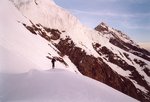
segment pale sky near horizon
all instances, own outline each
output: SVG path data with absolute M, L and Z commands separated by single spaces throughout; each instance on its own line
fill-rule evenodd
M 68 10 L 79 19 L 82 24 L 83 22 L 83 24 L 93 28 L 95 27 L 102 22 L 104 22 L 110 26 L 116 29 L 120 30 L 126 34 L 132 39 L 138 43 L 149 43 L 148 47 L 149 45 L 150 47 L 150 0 L 54 0 L 56 4 Z

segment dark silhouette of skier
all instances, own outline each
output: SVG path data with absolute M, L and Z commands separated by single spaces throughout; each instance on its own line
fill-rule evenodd
M 53 57 L 51 61 L 52 63 L 52 69 L 54 69 L 55 65 L 55 63 L 56 59 L 54 58 Z

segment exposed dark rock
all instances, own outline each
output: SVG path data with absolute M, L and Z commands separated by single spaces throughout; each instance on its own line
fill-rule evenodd
M 49 41 L 52 40 L 58 40 L 60 38 L 61 32 L 57 29 L 53 29 L 45 27 L 40 24 L 34 24 L 30 21 L 32 25 L 33 26 L 27 26 L 27 25 L 23 23 L 24 26 L 32 33 L 36 35 L 38 34 L 42 37 Z M 52 36 L 48 36 L 47 34 L 48 33 Z
M 125 53 L 123 53 L 126 58 L 132 62 L 132 64 L 134 64 L 129 56 L 129 54 L 128 54 L 124 52 Z
M 139 64 L 140 67 L 142 67 L 144 72 L 149 76 L 150 76 L 150 70 L 145 66 L 148 65 L 144 62 L 140 60 L 134 59 L 134 62 L 138 64 Z
M 138 90 L 130 80 L 120 75 L 111 69 L 111 67 L 106 64 L 103 60 L 102 58 L 97 58 L 91 55 L 88 55 L 84 50 L 79 47 L 76 46 L 72 40 L 71 40 L 68 35 L 65 39 L 60 39 L 60 37 L 61 33 L 59 30 L 55 29 L 48 28 L 41 26 L 43 25 L 38 24 L 34 25 L 32 22 L 32 26 L 29 26 L 28 30 L 33 33 L 38 34 L 42 37 L 48 41 L 55 40 L 59 39 L 60 40 L 59 43 L 55 44 L 56 43 L 52 44 L 60 51 L 56 51 L 62 56 L 67 55 L 72 62 L 73 63 L 75 64 L 78 69 L 82 74 L 102 82 L 126 94 L 139 100 L 143 102 L 149 102 L 150 98 L 149 97 L 150 93 L 146 94 L 141 91 Z M 136 70 L 136 68 L 130 65 L 125 61 L 106 47 L 101 45 L 102 44 L 94 43 L 93 44 L 93 48 L 101 55 L 105 55 L 105 57 L 108 61 L 117 65 L 125 70 L 129 70 L 131 73 L 130 77 L 133 81 L 134 80 L 140 85 L 144 87 L 146 88 L 144 89 L 150 90 L 150 88 L 147 83 L 144 79 Z M 67 65 L 67 64 L 63 59 L 59 58 L 57 60 Z M 107 31 L 108 30 L 107 26 L 106 28 L 104 27 L 103 31 Z M 125 45 L 123 49 L 129 50 L 128 49 Z M 145 68 L 145 71 L 149 73 L 148 69 Z M 128 55 L 124 55 L 128 58 L 130 57 Z M 117 42 L 116 45 L 120 44 L 121 43 Z M 123 43 L 122 42 L 120 46 L 122 46 Z M 48 56 L 46 57 L 50 59 L 50 57 Z M 50 33 L 50 37 L 49 35 Z
M 102 31 L 108 31 L 108 27 L 104 25 L 106 24 L 102 22 L 100 25 L 95 28 L 96 30 L 101 32 Z
M 146 88 L 144 89 L 150 90 L 150 87 L 144 79 L 144 77 L 139 74 L 136 69 L 136 68 L 130 65 L 124 60 L 117 55 L 112 52 L 112 51 L 107 48 L 108 47 L 102 46 L 104 47 L 100 47 L 102 48 L 98 50 L 94 49 L 99 53 L 102 53 L 102 55 L 106 55 L 106 56 L 108 59 L 108 61 L 116 65 L 117 65 L 124 70 L 129 70 L 131 73 L 130 77 L 133 81 L 134 80 L 140 85 L 144 87 Z M 127 56 L 129 55 L 125 54 L 126 57 L 129 57 Z M 95 46 L 92 47 L 95 48 Z M 141 95 L 140 95 L 141 97 L 143 96 Z
M 132 53 L 133 54 L 145 59 L 149 61 L 150 61 L 150 58 L 146 55 L 149 55 L 150 53 L 144 49 L 139 48 L 128 43 L 126 43 L 122 41 L 120 41 L 116 39 L 110 39 L 110 41 L 109 42 L 118 47 L 124 50 Z M 130 51 L 130 50 L 131 50 L 132 51 Z
M 124 43 L 124 45 L 125 45 L 129 48 L 134 50 L 145 54 L 146 55 L 150 55 L 150 52 L 142 48 L 140 48 L 136 46 L 134 46 L 128 43 Z
M 134 51 L 135 52 L 131 51 L 129 51 L 135 55 L 139 56 L 140 57 L 149 61 L 150 61 L 150 57 L 147 56 L 149 55 L 146 55 L 143 53 L 138 52 Z
M 150 70 L 146 67 L 145 69 L 144 67 L 144 71 L 150 78 Z
M 96 47 L 98 48 L 102 46 L 98 43 L 96 43 L 95 46 Z
M 135 62 L 141 66 L 142 67 L 148 64 L 146 64 L 146 63 L 140 60 L 134 59 L 134 63 Z
M 122 40 L 113 32 L 108 30 L 108 26 L 107 26 L 103 23 L 99 25 L 94 29 L 100 32 L 102 32 L 102 34 L 109 34 L 113 36 L 114 37 L 110 38 L 109 42 L 118 47 L 135 55 L 145 59 L 149 61 L 150 61 L 150 57 L 147 56 L 150 56 L 150 52 L 144 49 L 139 47 L 140 46 L 134 46 L 132 43 L 134 42 L 132 40 L 128 39 L 128 37 L 120 31 L 115 29 L 114 30 L 118 32 L 120 35 L 120 36 L 124 36 L 129 40 L 130 40 L 131 43 L 128 43 Z
M 129 51 L 129 49 L 125 46 L 124 45 L 122 42 L 117 40 L 118 39 L 112 39 L 112 37 L 109 41 L 109 42 L 118 47 L 127 51 Z
M 95 58 L 95 57 L 91 55 L 87 55 L 86 52 L 81 49 L 82 48 L 75 47 L 75 45 L 71 40 L 71 43 L 68 43 L 70 39 L 71 38 L 69 38 L 63 39 L 62 38 L 58 45 L 55 46 L 63 53 L 67 55 L 68 55 L 71 60 L 77 67 L 82 74 L 97 80 L 102 82 L 118 90 L 135 98 L 140 100 L 140 98 L 138 94 L 137 95 L 137 90 L 131 81 L 119 75 L 115 72 L 100 58 Z M 105 52 L 109 53 L 109 51 L 107 51 Z M 96 46 L 99 44 L 95 45 Z
M 37 35 L 34 28 L 26 25 L 27 24 L 23 24 L 31 33 Z

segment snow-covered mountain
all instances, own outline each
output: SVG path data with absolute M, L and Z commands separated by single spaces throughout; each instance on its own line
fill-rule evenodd
M 112 28 L 103 23 L 99 24 L 95 29 L 91 29 L 81 24 L 76 17 L 72 16 L 69 12 L 60 7 L 55 4 L 53 0 L 1 0 L 0 3 L 0 49 L 1 59 L 0 68 L 1 72 L 7 72 L 20 73 L 27 72 L 32 69 L 46 70 L 51 68 L 51 58 L 54 57 L 57 59 L 56 68 L 64 68 L 69 70 L 75 73 L 82 74 L 104 83 L 132 97 L 144 102 L 150 102 L 150 52 L 149 52 L 142 48 L 133 41 L 125 34 L 118 30 Z
M 133 54 L 137 56 L 142 57 L 142 58 L 147 60 L 150 61 L 150 52 L 144 49 L 139 47 L 139 45 L 138 45 L 125 34 L 124 34 L 120 31 L 112 28 L 108 26 L 104 23 L 103 22 L 94 29 L 100 32 L 105 36 L 108 38 L 109 38 L 109 42 L 118 47 Z

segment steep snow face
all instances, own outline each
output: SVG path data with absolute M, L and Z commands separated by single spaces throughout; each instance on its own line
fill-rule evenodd
M 22 14 L 33 22 L 37 24 L 39 23 L 43 25 L 44 26 L 54 28 L 59 28 L 59 30 L 67 30 L 68 28 L 70 29 L 74 27 L 79 21 L 73 16 L 68 12 L 62 8 L 58 7 L 54 2 L 53 0 L 12 0 L 13 2 L 16 6 L 22 13 Z
M 97 38 L 93 35 L 93 31 L 95 33 L 97 32 L 90 29 L 89 29 L 81 24 L 76 17 L 72 16 L 69 12 L 58 6 L 52 1 L 42 0 L 30 0 L 24 1 L 20 0 L 22 1 L 13 1 L 13 2 L 19 10 L 24 16 L 30 20 L 35 24 L 39 24 L 39 23 L 43 26 L 50 28 L 57 29 L 60 31 L 63 31 L 66 32 L 61 35 L 61 38 L 66 38 L 66 36 L 68 36 L 73 40 L 76 45 L 76 46 L 81 47 L 89 54 L 94 54 L 95 56 L 99 56 L 93 49 L 92 44 L 93 40 L 90 37 L 94 38 L 93 37 Z M 82 37 L 83 35 L 84 37 L 84 38 Z M 21 7 L 20 5 L 21 3 Z
M 58 50 L 49 42 L 39 36 L 36 36 L 34 35 L 25 28 L 22 24 L 23 23 L 30 25 L 31 25 L 30 21 L 19 12 L 16 8 L 10 1 L 6 0 L 1 0 L 0 3 L 0 50 L 0 57 L 1 55 L 0 62 L 0 71 L 2 72 L 19 73 L 26 72 L 32 69 L 48 70 L 48 69 L 52 68 L 51 65 L 51 60 L 48 58 L 56 57 L 56 58 L 61 60 L 63 58 L 58 54 Z M 68 70 L 74 71 L 74 69 L 78 70 L 77 69 L 70 61 L 67 65 L 67 66 L 61 63 L 61 61 L 57 61 L 55 67 L 58 68 L 68 68 Z M 68 57 L 65 57 L 62 61 L 66 62 L 63 60 L 69 61 Z M 14 2 L 17 3 L 15 2 L 22 4 L 22 2 L 23 1 L 19 0 Z M 69 69 L 69 65 L 70 63 L 71 67 Z M 27 0 L 26 1 L 23 2 L 27 2 Z M 71 69 L 71 68 L 75 68 L 73 69 Z
M 138 101 L 124 94 L 105 85 L 87 77 L 72 73 L 65 70 L 59 70 L 53 69 L 55 70 L 43 71 L 34 70 L 27 73 L 13 75 L 9 74 L 0 74 L 1 80 L 4 83 L 0 83 L 0 87 L 3 89 L 0 92 L 0 101 L 11 102 L 62 102 L 138 102 Z

